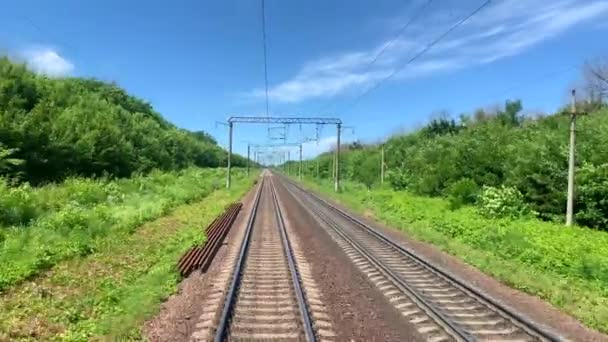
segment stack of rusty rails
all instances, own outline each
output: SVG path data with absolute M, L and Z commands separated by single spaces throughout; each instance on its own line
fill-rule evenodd
M 207 241 L 204 246 L 196 246 L 187 251 L 180 259 L 178 263 L 178 269 L 182 276 L 186 276 L 196 269 L 200 269 L 204 272 L 208 267 L 237 216 L 243 204 L 239 202 L 230 205 L 226 208 L 222 215 L 218 216 L 206 229 Z

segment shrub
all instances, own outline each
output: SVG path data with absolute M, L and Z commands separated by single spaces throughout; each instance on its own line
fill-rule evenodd
M 448 192 L 448 198 L 450 206 L 452 210 L 459 208 L 467 204 L 473 204 L 476 202 L 480 189 L 478 185 L 472 180 L 468 178 L 464 178 L 450 185 Z
M 29 186 L 24 185 L 14 188 L 10 188 L 5 181 L 0 179 L 0 224 L 5 225 L 25 225 L 36 219 L 39 214 L 39 210 L 34 197 Z
M 524 201 L 524 197 L 516 188 L 504 186 L 500 187 L 484 186 L 480 197 L 479 198 L 479 206 L 478 210 L 482 215 L 490 218 L 497 217 L 508 217 L 515 218 L 532 214 L 532 212 Z
M 595 166 L 590 164 L 585 164 L 577 174 L 577 192 L 576 204 L 577 209 L 576 218 L 577 223 L 593 227 L 600 227 L 604 228 L 608 227 L 608 164 L 604 164 L 599 166 Z

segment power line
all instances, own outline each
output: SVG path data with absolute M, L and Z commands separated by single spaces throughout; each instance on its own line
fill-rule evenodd
M 486 0 L 478 7 L 468 15 L 456 23 L 452 26 L 446 31 L 430 43 L 423 49 L 407 61 L 403 66 L 392 71 L 391 73 L 361 94 L 355 98 L 351 106 L 351 107 L 355 105 L 364 97 L 376 89 L 377 89 L 385 82 L 389 80 L 394 76 L 401 71 L 406 67 L 421 57 L 452 32 L 478 13 L 492 2 L 492 0 Z
M 265 90 L 266 112 L 266 116 L 269 117 L 269 107 L 268 86 L 268 82 L 267 61 L 267 57 L 266 34 L 266 30 L 265 7 L 265 0 L 261 0 L 261 13 L 262 25 L 263 45 L 264 67 Z
M 405 25 L 402 26 L 392 39 L 388 41 L 376 55 L 366 68 L 367 73 L 371 68 L 377 61 L 382 54 L 391 46 L 397 41 L 397 40 L 413 22 L 419 18 L 424 11 L 434 0 L 428 0 L 424 5 L 420 7 L 408 21 Z
M 418 19 L 421 15 L 426 9 L 434 0 L 426 0 L 428 1 L 417 10 L 410 18 L 388 42 L 384 44 L 384 45 L 365 68 L 364 74 L 369 72 L 374 64 L 377 62 L 381 55 L 399 39 L 411 24 Z M 331 103 L 327 105 L 320 108 L 318 112 L 324 111 L 333 105 Z M 411 53 L 411 49 L 407 54 Z

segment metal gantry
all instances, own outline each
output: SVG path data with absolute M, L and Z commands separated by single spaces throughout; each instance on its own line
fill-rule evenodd
M 245 116 L 232 116 L 226 121 L 229 128 L 228 159 L 227 166 L 226 188 L 230 188 L 231 184 L 231 160 L 232 152 L 233 128 L 235 123 L 264 124 L 282 124 L 286 125 L 295 124 L 308 124 L 317 125 L 317 132 L 318 132 L 320 125 L 336 125 L 337 133 L 337 144 L 335 153 L 334 174 L 334 188 L 337 193 L 340 188 L 340 179 L 339 175 L 340 169 L 340 138 L 342 127 L 342 121 L 337 118 L 307 117 L 267 117 Z M 300 149 L 300 179 L 302 176 L 302 151 L 301 142 L 299 143 Z M 281 146 L 287 146 L 284 142 Z M 249 146 L 248 148 L 248 156 L 249 154 Z

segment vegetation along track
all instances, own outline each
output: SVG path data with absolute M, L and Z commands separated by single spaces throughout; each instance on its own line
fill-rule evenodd
M 315 335 L 291 246 L 285 227 L 274 185 L 265 175 L 258 190 L 234 271 L 214 341 L 263 340 L 274 339 L 284 341 L 316 341 Z
M 403 317 L 415 325 L 418 331 L 430 341 L 558 341 L 562 339 L 526 318 L 433 265 L 393 241 L 372 227 L 287 179 L 286 186 L 290 193 L 319 220 L 321 224 L 361 271 L 365 273 Z

